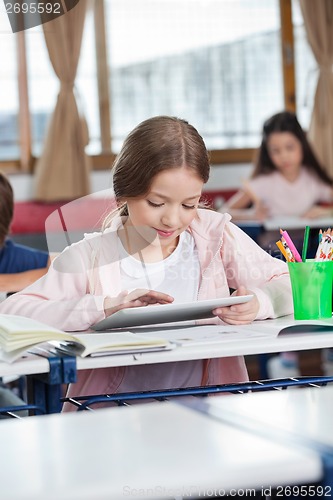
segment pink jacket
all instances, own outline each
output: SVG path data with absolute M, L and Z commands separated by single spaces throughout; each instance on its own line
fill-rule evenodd
M 0 313 L 16 314 L 37 319 L 58 328 L 69 331 L 86 330 L 92 325 L 105 317 L 103 305 L 106 296 L 117 296 L 120 291 L 120 275 L 117 239 L 117 229 L 121 224 L 120 218 L 116 218 L 109 229 L 101 233 L 87 234 L 83 240 L 68 247 L 55 259 L 46 275 L 24 290 L 10 297 L 0 304 Z M 198 215 L 189 228 L 195 240 L 202 273 L 197 300 L 230 296 L 229 288 L 238 288 L 241 284 L 257 294 L 260 304 L 260 309 L 256 319 L 274 318 L 292 313 L 292 301 L 290 281 L 287 266 L 283 261 L 274 258 L 264 251 L 240 229 L 231 222 L 229 214 L 222 214 L 207 210 L 199 210 Z M 79 371 L 78 382 L 70 388 L 70 395 L 84 395 L 116 392 L 125 375 L 126 367 L 100 369 Z M 230 357 L 226 358 L 207 360 L 204 364 L 202 384 L 216 384 L 241 382 L 249 379 L 243 357 Z

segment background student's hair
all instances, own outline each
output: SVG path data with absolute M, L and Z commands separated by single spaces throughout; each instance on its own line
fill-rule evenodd
M 124 199 L 144 195 L 149 191 L 153 178 L 161 171 L 172 168 L 178 168 L 185 165 L 195 171 L 205 184 L 208 180 L 210 168 L 208 152 L 201 136 L 196 129 L 185 120 L 176 117 L 162 116 L 156 116 L 140 123 L 126 138 L 113 166 L 113 186 L 117 202 L 121 202 Z
M 267 143 L 269 136 L 273 133 L 289 132 L 295 136 L 301 143 L 303 154 L 303 167 L 317 174 L 320 179 L 327 184 L 333 185 L 333 181 L 326 172 L 317 159 L 303 129 L 298 121 L 296 116 L 294 113 L 287 111 L 283 111 L 272 116 L 264 122 L 262 133 L 262 141 L 257 153 L 255 160 L 255 167 L 251 177 L 254 178 L 263 174 L 268 174 L 276 170 L 276 168 L 270 157 L 268 150 Z
M 12 186 L 6 176 L 0 171 L 0 249 L 4 244 L 5 240 L 10 230 L 10 225 L 12 221 L 13 217 L 14 207 L 14 198 Z

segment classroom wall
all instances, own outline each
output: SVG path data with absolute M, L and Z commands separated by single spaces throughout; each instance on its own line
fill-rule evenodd
M 249 177 L 252 168 L 251 164 L 235 164 L 231 165 L 212 166 L 210 178 L 204 189 L 207 190 L 211 190 L 213 191 L 220 190 L 236 189 L 241 186 L 242 182 Z M 15 201 L 30 201 L 33 197 L 33 176 L 26 174 L 13 174 L 9 176 L 14 190 Z M 98 171 L 91 174 L 92 192 L 97 193 L 104 190 L 109 186 L 111 187 L 111 176 L 109 171 Z

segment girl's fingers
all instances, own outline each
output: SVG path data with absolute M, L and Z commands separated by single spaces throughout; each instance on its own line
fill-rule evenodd
M 174 299 L 170 295 L 160 292 L 154 290 L 140 289 L 136 289 L 129 293 L 126 297 L 125 302 L 129 302 L 137 299 L 151 303 L 171 303 Z

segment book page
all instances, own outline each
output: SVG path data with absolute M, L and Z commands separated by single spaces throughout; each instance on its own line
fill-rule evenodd
M 87 333 L 76 334 L 72 336 L 77 339 L 77 342 L 57 341 L 51 341 L 50 344 L 57 348 L 59 348 L 73 354 L 83 357 L 87 356 L 93 353 L 112 352 L 118 352 L 130 349 L 135 351 L 135 348 L 139 348 L 158 347 L 162 348 L 168 346 L 168 340 L 161 338 L 156 338 L 156 336 L 147 337 L 136 334 L 129 331 L 123 331 L 121 332 Z
M 291 315 L 270 320 L 259 320 L 246 325 L 210 325 L 180 326 L 172 329 L 160 327 L 156 328 L 152 327 L 146 327 L 138 329 L 142 335 L 149 336 L 156 336 L 161 337 L 182 346 L 189 345 L 209 344 L 233 341 L 242 341 L 246 339 L 263 338 L 272 338 L 294 332 L 302 333 L 312 333 L 315 331 L 333 331 L 333 318 L 318 320 L 295 320 Z
M 289 332 L 296 331 L 300 332 L 302 331 L 306 332 L 310 331 L 314 331 L 314 328 L 321 328 L 321 331 L 324 327 L 328 331 L 333 330 L 333 318 L 328 318 L 308 320 L 295 320 L 293 315 L 289 315 L 270 320 L 271 319 L 266 320 L 256 321 L 251 324 L 251 325 L 259 327 L 259 328 L 268 332 L 273 330 L 278 332 L 280 334 L 287 334 L 289 330 Z
M 31 318 L 28 318 L 23 316 L 4 314 L 0 314 L 0 333 L 3 337 L 7 338 L 11 338 L 16 335 L 20 336 L 22 339 L 25 334 L 26 337 L 31 339 L 34 334 L 37 338 L 40 333 L 60 335 L 69 335 L 62 331 L 53 327 Z
M 0 314 L 0 360 L 8 362 L 11 362 L 23 355 L 28 349 L 38 344 L 51 340 L 60 339 L 75 340 L 71 334 L 65 332 L 33 319 L 21 316 Z
M 254 324 L 250 325 L 239 326 L 227 325 L 201 325 L 186 327 L 179 327 L 172 329 L 145 329 L 144 333 L 140 328 L 140 333 L 146 337 L 156 335 L 176 344 L 176 345 L 187 346 L 228 342 L 232 339 L 234 341 L 241 341 L 245 339 L 272 336 L 278 336 L 278 329 L 273 329 L 269 332 L 256 328 Z

